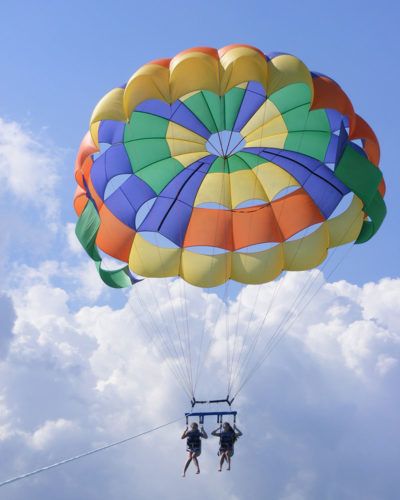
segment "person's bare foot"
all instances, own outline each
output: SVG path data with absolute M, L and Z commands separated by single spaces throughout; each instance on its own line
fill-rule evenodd
M 185 478 L 186 477 L 185 473 L 182 473 L 182 478 Z
M 200 474 L 200 470 L 199 468 L 196 472 L 196 474 Z
M 230 471 L 231 470 L 230 467 L 231 466 L 227 467 L 227 470 Z
M 223 470 L 220 468 L 217 470 L 220 472 Z

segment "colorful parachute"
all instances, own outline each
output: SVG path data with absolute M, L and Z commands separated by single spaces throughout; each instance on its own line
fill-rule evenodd
M 141 277 L 181 276 L 185 281 L 200 287 L 214 287 L 230 279 L 243 283 L 254 284 L 272 281 L 284 270 L 305 270 L 317 266 L 326 258 L 328 249 L 353 241 L 364 243 L 377 231 L 385 216 L 384 184 L 379 167 L 379 146 L 374 133 L 365 121 L 354 112 L 351 102 L 339 85 L 327 76 L 312 72 L 295 56 L 277 53 L 265 55 L 256 48 L 244 45 L 232 45 L 222 49 L 196 48 L 184 51 L 171 59 L 156 60 L 141 67 L 124 86 L 114 88 L 95 106 L 88 133 L 83 140 L 78 154 L 75 173 L 78 186 L 75 198 L 75 208 L 79 218 L 76 229 L 79 240 L 96 263 L 103 280 L 111 286 L 120 287 L 134 283 Z M 109 271 L 102 268 L 98 249 L 128 265 L 119 270 Z M 344 211 L 336 215 L 339 204 L 348 194 L 353 198 Z

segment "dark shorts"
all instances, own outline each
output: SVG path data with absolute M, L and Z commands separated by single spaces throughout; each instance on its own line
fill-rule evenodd
M 234 454 L 234 448 L 232 447 L 221 447 L 219 450 L 219 451 L 218 455 L 222 455 L 223 453 L 227 453 L 229 457 L 232 457 Z
M 200 456 L 201 452 L 201 448 L 187 447 L 187 452 L 190 453 L 194 453 L 196 457 Z

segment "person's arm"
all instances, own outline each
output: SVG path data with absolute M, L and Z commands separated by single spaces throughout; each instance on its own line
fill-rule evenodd
M 233 426 L 235 433 L 236 437 L 239 437 L 243 435 L 243 434 L 236 426 L 235 424 L 234 427 Z
M 187 426 L 181 437 L 181 439 L 185 439 L 187 437 L 188 433 L 188 428 Z
M 201 428 L 201 434 L 202 438 L 207 439 L 208 437 L 208 436 L 203 426 Z
M 220 437 L 221 433 L 220 429 L 221 429 L 219 426 L 218 428 L 211 432 L 211 435 L 218 437 Z

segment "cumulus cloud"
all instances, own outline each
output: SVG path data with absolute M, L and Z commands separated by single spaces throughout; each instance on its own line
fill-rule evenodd
M 59 198 L 57 194 L 60 166 L 65 153 L 53 145 L 41 134 L 34 133 L 29 127 L 0 117 L 0 209 L 2 213 L 0 220 L 0 229 L 2 236 L 0 243 L 0 268 L 2 275 L 2 285 L 7 289 L 15 274 L 19 274 L 23 264 L 41 261 L 50 247 L 53 255 L 59 245 L 58 254 L 62 255 L 62 238 L 67 239 L 63 234 L 59 235 L 60 221 Z M 56 234 L 58 238 L 54 246 Z
M 7 354 L 10 343 L 13 337 L 13 329 L 16 316 L 11 298 L 7 295 L 0 293 L 0 359 L 4 358 Z
M 59 161 L 59 157 L 40 141 L 25 127 L 14 121 L 6 121 L 0 117 L 0 178 L 2 189 L 11 192 L 18 200 L 45 208 L 47 215 L 52 219 L 58 211 L 58 203 L 53 194 L 57 179 L 56 168 Z
M 297 317 L 280 342 L 238 397 L 239 425 L 245 433 L 238 441 L 231 474 L 217 474 L 216 438 L 204 444 L 201 477 L 180 479 L 179 473 L 184 457 L 184 443 L 179 439 L 182 423 L 140 438 L 128 444 L 23 482 L 6 487 L 9 500 L 58 498 L 123 499 L 179 498 L 190 494 L 192 498 L 307 500 L 334 499 L 395 500 L 399 454 L 398 411 L 395 395 L 398 389 L 400 348 L 398 309 L 400 279 L 384 280 L 358 287 L 345 282 L 325 283 L 321 275 L 314 275 L 320 290 L 303 315 Z M 0 460 L 3 478 L 85 451 L 179 417 L 187 407 L 187 399 L 169 370 L 185 365 L 174 357 L 185 349 L 188 332 L 193 338 L 192 349 L 199 347 L 204 325 L 205 337 L 211 343 L 207 362 L 200 378 L 199 395 L 219 395 L 226 385 L 226 324 L 230 326 L 230 345 L 233 352 L 235 338 L 237 354 L 264 327 L 252 363 L 256 362 L 269 338 L 291 311 L 290 307 L 310 275 L 306 273 L 288 274 L 265 322 L 265 311 L 274 296 L 275 283 L 261 288 L 245 287 L 224 306 L 221 294 L 207 293 L 174 280 L 146 281 L 134 287 L 127 301 L 119 309 L 106 305 L 72 307 L 70 294 L 53 284 L 53 266 L 47 262 L 47 279 L 40 279 L 33 271 L 22 287 L 13 291 L 16 315 L 15 336 L 7 359 L 0 363 L 3 391 L 0 401 Z M 165 350 L 160 334 L 170 339 L 170 350 Z M 206 423 L 209 430 L 216 422 Z
M 59 439 L 64 437 L 66 433 L 70 436 L 74 430 L 74 426 L 73 422 L 63 419 L 58 419 L 54 421 L 47 421 L 30 435 L 29 438 L 31 445 L 34 449 L 41 450 L 48 448 L 55 442 Z
M 67 238 L 68 246 L 71 252 L 75 254 L 79 254 L 83 255 L 85 253 L 83 248 L 76 236 L 75 231 L 75 224 L 70 222 L 66 224 L 66 234 Z

